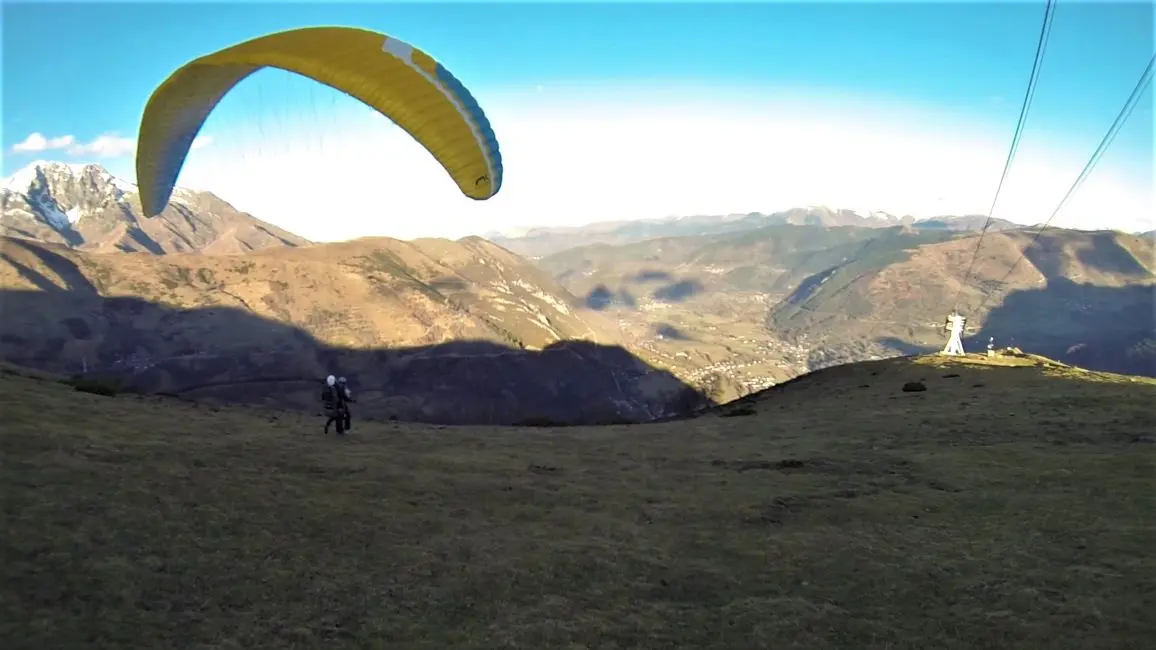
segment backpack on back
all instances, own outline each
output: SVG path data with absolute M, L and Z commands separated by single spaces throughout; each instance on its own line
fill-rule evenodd
M 336 400 L 336 395 L 333 387 L 327 386 L 322 389 L 321 400 L 326 408 L 334 408 Z

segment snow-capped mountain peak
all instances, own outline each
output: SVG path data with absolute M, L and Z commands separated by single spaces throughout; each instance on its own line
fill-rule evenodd
M 144 251 L 156 254 L 210 249 L 223 252 L 249 250 L 271 246 L 295 246 L 308 241 L 240 212 L 214 194 L 185 188 L 176 188 L 163 214 L 147 219 L 141 214 L 137 186 L 117 177 L 99 164 L 76 164 L 38 160 L 0 181 L 0 235 L 60 244 L 75 248 L 102 251 Z
M 112 175 L 103 166 L 91 163 L 78 164 L 39 160 L 31 163 L 0 182 L 0 188 L 20 194 L 26 194 L 39 184 L 73 178 L 87 178 L 113 188 L 123 194 L 138 192 L 136 185 Z
M 62 233 L 71 229 L 82 219 L 110 208 L 124 209 L 127 197 L 136 193 L 136 186 L 114 176 L 98 164 L 74 164 L 39 160 L 31 163 L 5 179 L 0 186 L 0 202 L 4 210 L 0 216 L 6 222 L 41 222 Z
M 73 174 L 82 172 L 84 165 L 76 165 L 38 160 L 27 165 L 10 176 L 4 178 L 0 185 L 0 189 L 24 194 L 38 182 L 43 182 L 46 171 L 66 171 Z

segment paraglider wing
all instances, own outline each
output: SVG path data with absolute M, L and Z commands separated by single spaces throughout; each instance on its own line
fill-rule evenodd
M 142 117 L 136 156 L 137 179 L 143 211 L 148 218 L 161 212 L 169 200 L 183 163 L 200 128 L 219 101 L 237 84 L 261 68 L 271 67 L 297 73 L 350 95 L 388 117 L 418 141 L 437 159 L 465 195 L 478 201 L 492 197 L 501 187 L 503 171 L 498 143 L 487 118 L 470 93 L 450 72 L 427 54 L 403 41 L 372 31 L 343 27 L 312 27 L 279 32 L 249 40 L 193 60 L 177 70 L 152 93 Z

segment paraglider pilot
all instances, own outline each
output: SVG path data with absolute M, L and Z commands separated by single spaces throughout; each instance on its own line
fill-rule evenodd
M 321 396 L 324 412 L 327 418 L 323 431 L 328 434 L 330 424 L 335 424 L 337 435 L 343 435 L 347 429 L 348 415 L 347 399 L 348 394 L 343 386 L 338 386 L 334 375 L 329 375 L 326 379 L 326 384 Z

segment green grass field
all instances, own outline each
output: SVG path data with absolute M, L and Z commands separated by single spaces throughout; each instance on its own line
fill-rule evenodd
M 821 371 L 692 421 L 599 428 L 461 428 L 358 422 L 346 438 L 321 435 L 322 419 L 294 413 L 198 405 L 159 397 L 93 395 L 7 367 L 0 377 L 0 493 L 4 517 L 0 635 L 3 649 L 140 648 L 485 648 L 644 648 L 1065 649 L 1152 648 L 1156 626 L 1156 382 L 1081 371 L 1028 359 L 956 362 L 920 359 L 865 363 Z M 922 379 L 925 392 L 903 392 L 904 383 Z

